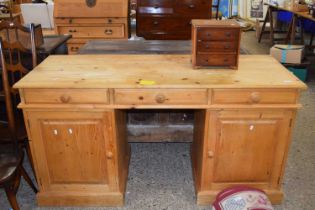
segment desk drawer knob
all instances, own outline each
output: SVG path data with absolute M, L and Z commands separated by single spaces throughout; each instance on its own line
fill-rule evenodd
M 68 103 L 70 101 L 71 97 L 66 95 L 62 95 L 61 97 L 60 95 L 60 101 L 63 103 Z
M 252 92 L 250 96 L 251 102 L 254 103 L 259 103 L 261 99 L 260 93 L 258 92 Z
M 153 21 L 153 25 L 158 25 L 160 23 L 157 21 Z
M 155 99 L 157 103 L 164 103 L 166 99 L 166 98 L 163 94 L 160 94 L 156 95 Z
M 194 9 L 195 7 L 195 5 L 194 4 L 190 4 L 189 7 L 190 9 Z
M 72 29 L 74 30 L 70 29 L 69 31 L 70 33 L 74 33 L 78 31 L 74 29 Z
M 113 153 L 109 151 L 108 151 L 106 155 L 107 157 L 107 159 L 112 159 L 113 155 Z
M 208 158 L 213 158 L 214 156 L 214 152 L 212 151 L 208 151 L 207 156 L 208 154 Z

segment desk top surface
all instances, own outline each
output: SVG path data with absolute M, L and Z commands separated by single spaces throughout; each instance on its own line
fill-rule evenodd
M 305 89 L 307 86 L 288 71 L 276 60 L 270 56 L 266 55 L 240 55 L 239 70 L 223 69 L 201 69 L 197 70 L 193 69 L 190 60 L 190 55 L 72 55 L 68 56 L 54 55 L 49 57 L 21 80 L 13 86 L 16 88 L 292 88 Z

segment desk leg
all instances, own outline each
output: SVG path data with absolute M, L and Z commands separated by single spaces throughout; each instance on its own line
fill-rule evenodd
M 271 10 L 269 6 L 267 12 L 267 13 L 264 20 L 261 31 L 259 37 L 258 43 L 260 43 L 262 38 L 262 36 L 265 31 L 266 23 L 267 23 L 270 11 Z
M 270 42 L 272 46 L 274 43 L 274 37 L 273 22 L 273 9 L 269 7 L 270 9 L 269 8 L 269 12 L 268 16 L 269 14 L 270 29 Z

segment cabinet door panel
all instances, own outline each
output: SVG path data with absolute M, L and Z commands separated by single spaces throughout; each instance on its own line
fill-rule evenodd
M 106 162 L 105 153 L 106 155 L 104 137 L 100 120 L 44 120 L 40 122 L 41 126 L 41 132 L 45 138 L 43 138 L 47 160 L 47 164 L 49 165 L 49 169 L 50 179 L 52 183 L 108 183 L 107 177 Z
M 216 172 L 214 175 L 214 182 L 234 182 L 257 181 L 268 181 L 270 176 L 274 154 L 276 136 L 278 124 L 276 120 L 222 120 L 219 125 L 221 134 L 217 143 L 214 169 Z
M 111 123 L 113 115 L 109 112 L 39 112 L 35 111 L 29 114 L 30 127 L 32 131 L 32 143 L 36 149 L 34 149 L 34 156 L 36 163 L 38 177 L 41 177 L 40 184 L 41 191 L 69 191 L 87 191 L 92 190 L 105 191 L 116 188 L 115 181 L 116 177 L 115 172 L 114 158 L 108 158 L 108 154 L 114 156 L 112 135 L 111 131 L 112 127 Z

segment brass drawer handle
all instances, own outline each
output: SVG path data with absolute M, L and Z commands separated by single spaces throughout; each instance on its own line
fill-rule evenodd
M 194 4 L 190 4 L 189 7 L 190 9 L 194 9 L 195 7 L 195 5 Z
M 72 29 L 74 30 L 70 29 L 69 31 L 70 33 L 74 33 L 78 31 L 74 29 Z
M 251 102 L 254 103 L 259 103 L 261 99 L 260 93 L 258 92 L 252 92 L 250 96 Z
M 153 24 L 154 25 L 158 25 L 160 23 L 158 21 L 154 21 Z
M 104 33 L 107 35 L 112 35 L 113 33 L 114 32 L 110 29 L 106 29 Z
M 60 96 L 60 101 L 63 103 L 68 103 L 70 101 L 71 97 L 67 95 L 64 95 Z
M 155 99 L 157 103 L 161 103 L 160 104 L 165 102 L 166 101 L 166 97 L 162 94 L 157 94 L 159 95 L 156 95 Z
M 75 51 L 75 52 L 79 50 L 79 47 L 71 47 L 70 51 L 71 49 L 71 51 Z

